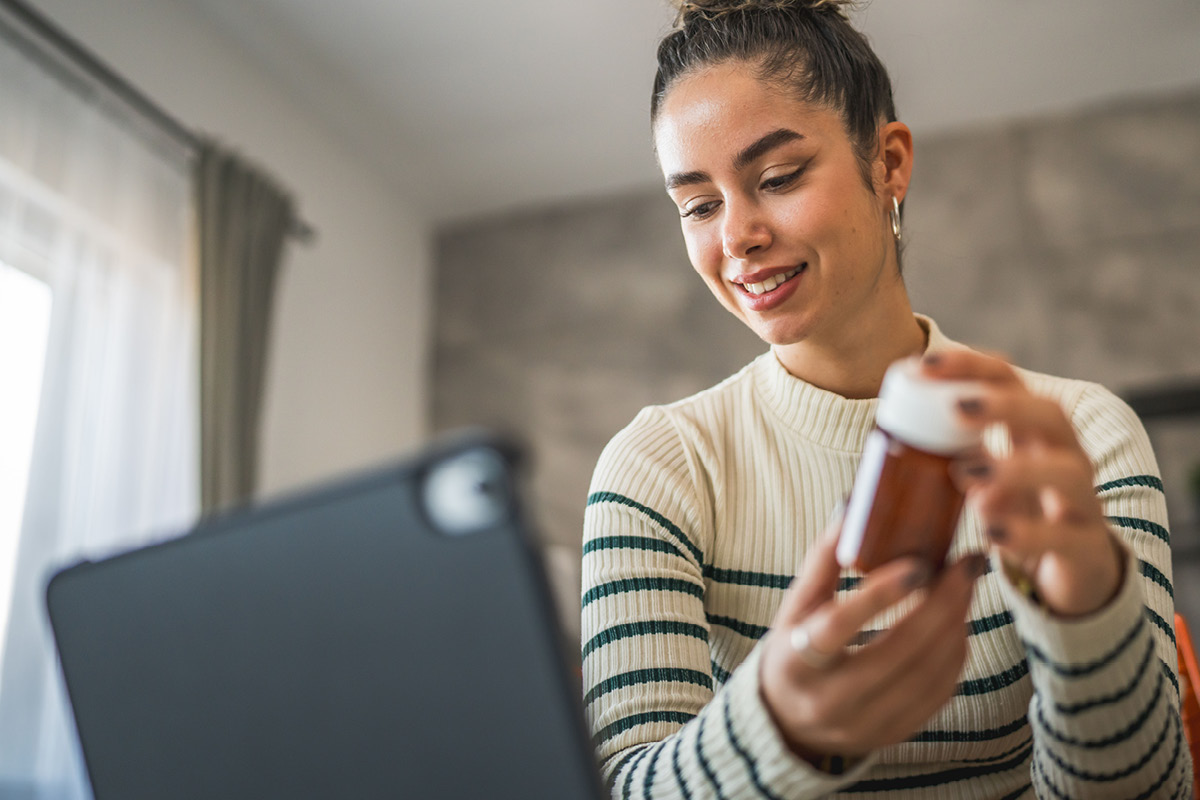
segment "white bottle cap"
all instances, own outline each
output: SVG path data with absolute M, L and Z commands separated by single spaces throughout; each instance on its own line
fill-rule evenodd
M 963 421 L 956 406 L 957 400 L 979 392 L 981 387 L 977 382 L 937 380 L 925 377 L 921 371 L 919 359 L 912 357 L 897 361 L 888 368 L 882 384 L 875 423 L 893 437 L 916 448 L 940 454 L 953 454 L 977 445 L 980 441 L 980 432 Z

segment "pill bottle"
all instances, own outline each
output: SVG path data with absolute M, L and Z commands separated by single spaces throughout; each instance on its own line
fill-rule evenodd
M 935 380 L 922 375 L 919 358 L 906 358 L 889 366 L 881 387 L 874 428 L 868 436 L 844 517 L 837 549 L 838 564 L 866 572 L 895 558 L 909 556 L 925 560 L 935 572 L 944 565 L 964 503 L 964 495 L 952 479 L 950 468 L 955 457 L 980 446 L 980 432 L 965 424 L 956 408 L 958 399 L 980 391 L 978 382 Z

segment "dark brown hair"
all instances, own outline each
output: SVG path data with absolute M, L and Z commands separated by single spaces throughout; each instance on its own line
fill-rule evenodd
M 760 80 L 787 89 L 804 102 L 825 106 L 841 115 L 867 183 L 871 187 L 870 166 L 876 151 L 876 137 L 879 124 L 896 120 L 891 84 L 887 71 L 863 35 L 852 26 L 843 10 L 852 0 L 675 0 L 679 9 L 674 30 L 663 38 L 658 47 L 658 64 L 651 105 L 651 122 L 655 120 L 668 90 L 680 79 L 700 69 L 731 61 L 742 61 L 754 67 Z

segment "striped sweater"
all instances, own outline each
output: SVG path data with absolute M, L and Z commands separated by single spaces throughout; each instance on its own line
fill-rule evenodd
M 1129 550 L 1128 576 L 1117 597 L 1100 612 L 1078 621 L 1055 620 L 1023 597 L 995 567 L 979 580 L 969 616 L 968 656 L 956 695 L 909 741 L 877 751 L 842 777 L 821 773 L 790 752 L 760 699 L 758 645 L 786 589 L 837 503 L 847 496 L 878 401 L 848 400 L 793 378 L 769 351 L 716 387 L 671 405 L 646 408 L 605 448 L 594 474 L 585 520 L 582 615 L 585 704 L 599 758 L 614 798 L 727 798 L 904 797 L 937 798 L 1166 798 L 1190 796 L 1192 765 L 1179 720 L 1170 556 L 1162 485 L 1144 429 L 1128 406 L 1098 385 L 1022 372 L 1032 390 L 1058 400 L 1067 411 L 1095 467 L 1097 491 L 1110 522 Z M 954 552 L 986 547 L 980 520 L 969 510 L 959 527 Z M 956 346 L 923 316 L 931 350 Z M 988 448 L 1005 451 L 1003 431 L 987 431 Z M 859 577 L 847 572 L 838 591 L 853 592 Z M 896 618 L 892 610 L 869 626 L 881 630 Z

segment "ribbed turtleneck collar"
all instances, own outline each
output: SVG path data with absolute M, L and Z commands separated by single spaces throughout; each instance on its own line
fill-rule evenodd
M 847 452 L 861 452 L 873 426 L 878 398 L 851 399 L 817 387 L 790 374 L 771 350 L 754 363 L 755 387 L 765 404 L 788 427 L 818 445 Z M 943 335 L 933 319 L 917 314 L 915 318 L 928 335 L 926 352 L 940 351 L 958 345 Z

